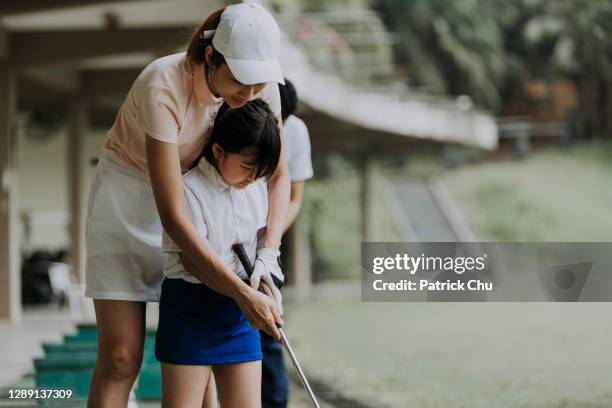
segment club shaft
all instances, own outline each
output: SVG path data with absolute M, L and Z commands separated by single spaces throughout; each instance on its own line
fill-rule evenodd
M 315 407 L 320 408 L 319 404 L 311 387 L 298 361 L 282 328 L 278 327 L 281 337 L 282 343 L 287 353 L 290 357 L 294 366 L 298 372 L 298 374 L 302 383 L 306 389 Z M 253 271 L 253 267 L 247 255 L 243 245 L 237 241 L 232 247 L 233 251 L 235 252 L 250 279 L 250 277 Z
M 285 334 L 283 328 L 278 328 L 281 335 L 283 346 L 284 344 L 285 349 L 289 355 L 295 368 L 297 371 L 301 381 L 308 392 L 309 396 L 313 403 L 316 408 L 320 408 L 320 407 L 312 389 L 298 361 L 292 349 L 288 339 Z

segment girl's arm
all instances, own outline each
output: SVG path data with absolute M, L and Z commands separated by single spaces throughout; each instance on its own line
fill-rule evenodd
M 289 205 L 290 189 L 290 183 L 288 165 L 285 149 L 285 140 L 284 129 L 281 118 L 277 116 L 281 137 L 281 152 L 278 166 L 274 174 L 267 182 L 268 196 L 268 203 L 269 207 L 265 241 L 265 247 L 277 249 L 280 245 L 281 238 L 284 231 L 286 217 Z
M 201 238 L 185 214 L 185 207 L 184 196 L 177 144 L 162 142 L 147 136 L 146 141 L 146 150 L 149 175 L 158 211 L 162 225 L 169 236 L 182 250 L 182 259 L 187 270 L 212 289 L 231 297 L 235 300 L 249 321 L 253 326 L 264 330 L 279 340 L 280 334 L 277 329 L 275 323 L 282 323 L 274 302 L 266 296 L 253 290 L 242 282 L 240 278 L 224 264 L 206 240 Z

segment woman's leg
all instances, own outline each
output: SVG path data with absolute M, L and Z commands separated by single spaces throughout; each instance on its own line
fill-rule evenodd
M 243 363 L 214 366 L 213 370 L 217 384 L 221 408 L 261 408 L 261 361 L 254 361 Z
M 130 391 L 139 372 L 142 360 L 144 343 L 146 303 L 142 302 L 110 300 L 94 300 L 98 333 L 98 348 L 97 359 L 88 396 L 88 408 L 115 408 L 127 406 Z
M 211 372 L 210 366 L 180 365 L 165 363 L 161 363 L 162 377 L 162 408 L 201 408 L 203 404 L 205 389 L 208 382 L 208 378 Z
M 202 408 L 217 408 L 217 394 L 216 387 L 215 378 L 212 371 L 209 376 L 208 383 L 207 382 Z

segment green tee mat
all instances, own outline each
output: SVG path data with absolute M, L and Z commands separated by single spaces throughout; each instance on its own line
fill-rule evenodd
M 78 333 L 64 336 L 64 342 L 60 344 L 54 343 L 46 343 L 42 345 L 46 357 L 34 359 L 35 375 L 36 384 L 38 388 L 72 389 L 76 398 L 86 398 L 95 365 L 97 352 L 97 333 L 95 325 L 78 325 Z M 159 363 L 155 358 L 154 352 L 155 348 L 155 330 L 147 330 L 144 345 L 143 363 L 140 371 L 135 390 L 136 398 L 140 400 L 146 400 L 150 399 L 157 400 L 161 399 L 161 369 Z

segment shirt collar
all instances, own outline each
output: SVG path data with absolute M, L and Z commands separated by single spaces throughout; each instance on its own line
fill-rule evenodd
M 193 79 L 193 85 L 197 103 L 199 107 L 203 107 L 207 106 L 221 103 L 223 99 L 215 97 L 209 87 L 208 82 L 205 77 L 204 68 L 204 64 L 198 64 L 188 61 L 191 71 Z
M 206 179 L 219 191 L 225 191 L 229 189 L 230 185 L 225 182 L 222 177 L 214 166 L 204 157 L 202 157 L 199 162 L 197 166 L 201 171 Z

